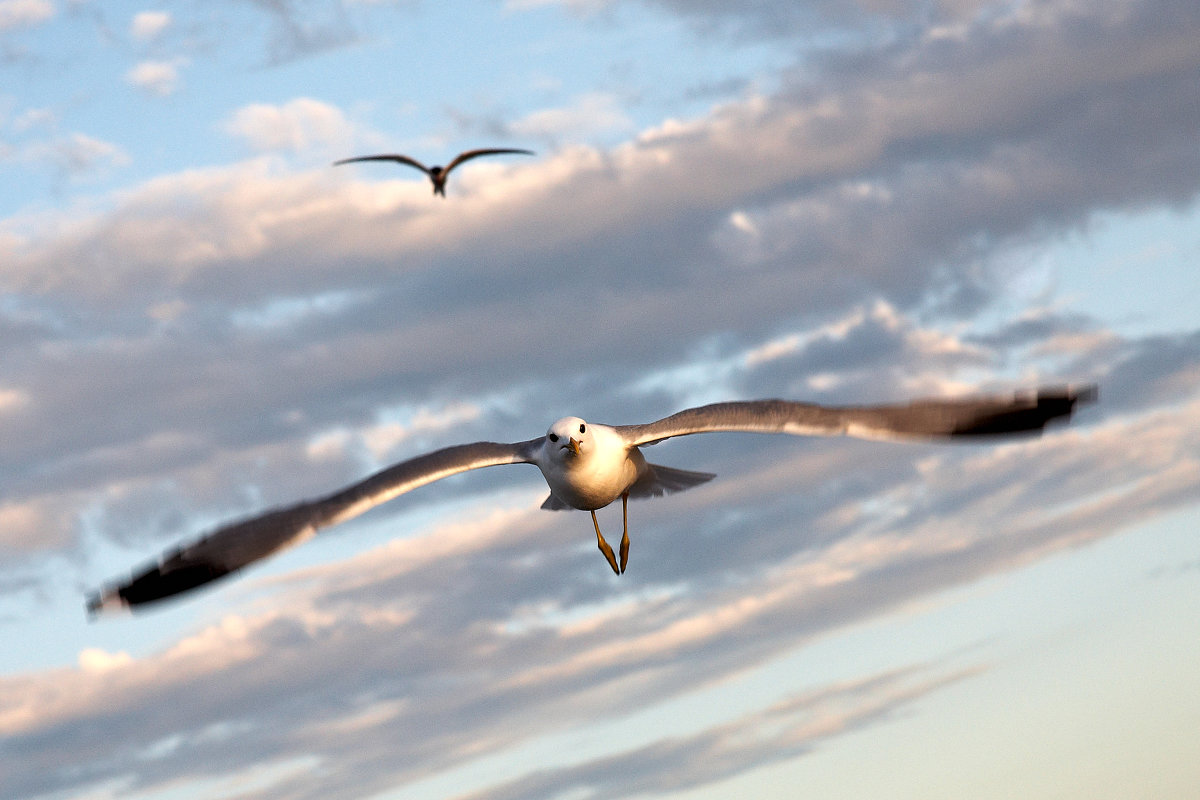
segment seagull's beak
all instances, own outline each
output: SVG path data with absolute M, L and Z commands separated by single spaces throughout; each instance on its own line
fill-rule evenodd
M 579 456 L 581 453 L 580 442 L 572 437 L 573 438 L 569 438 L 569 442 L 568 446 L 574 455 Z

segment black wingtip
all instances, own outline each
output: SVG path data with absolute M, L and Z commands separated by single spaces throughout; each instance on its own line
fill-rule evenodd
M 207 564 L 193 564 L 163 569 L 161 565 L 148 569 L 121 585 L 108 587 L 89 595 L 86 600 L 86 609 L 90 619 L 114 611 L 128 611 L 145 604 L 154 603 L 194 589 L 230 574 L 231 570 L 222 570 Z
M 1026 403 L 1021 403 L 1012 408 L 1006 408 L 977 417 L 955 430 L 955 435 L 966 436 L 984 436 L 1027 433 L 1034 434 L 1040 433 L 1051 421 L 1070 418 L 1078 405 L 1094 403 L 1098 398 L 1098 388 L 1094 383 L 1079 387 L 1054 387 L 1041 389 Z

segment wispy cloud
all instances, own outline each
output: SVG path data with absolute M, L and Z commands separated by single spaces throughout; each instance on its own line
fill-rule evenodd
M 95 650 L 81 655 L 80 668 L 0 680 L 0 723 L 12 753 L 25 753 L 47 735 L 72 748 L 70 731 L 102 727 L 110 736 L 86 739 L 89 754 L 71 774 L 12 766 L 11 784 L 33 795 L 87 779 L 107 781 L 128 773 L 124 753 L 157 752 L 138 762 L 137 783 L 148 790 L 168 780 L 207 780 L 303 752 L 339 769 L 337 781 L 350 793 L 380 791 L 508 749 L 580 718 L 617 721 L 626 709 L 648 709 L 745 670 L 741 652 L 778 653 L 803 640 L 949 585 L 1093 539 L 1193 493 L 1200 476 L 1195 426 L 1195 406 L 1166 427 L 1161 419 L 1109 424 L 1085 437 L 1074 433 L 964 453 L 928 448 L 837 447 L 846 473 L 862 482 L 832 487 L 819 514 L 771 487 L 811 471 L 827 475 L 830 453 L 799 450 L 784 463 L 726 475 L 715 491 L 677 497 L 669 510 L 649 502 L 634 509 L 637 529 L 656 529 L 655 540 L 635 537 L 636 602 L 606 608 L 615 589 L 602 579 L 583 519 L 538 511 L 535 498 L 429 529 L 354 557 L 258 584 L 271 603 L 216 622 L 161 652 L 138 658 Z M 643 741 L 488 790 L 538 795 L 571 786 L 600 784 L 619 794 L 698 785 L 800 753 L 842 732 L 858 729 L 971 672 L 938 671 L 888 674 L 822 689 L 679 739 Z M 685 559 L 683 582 L 671 563 L 712 545 L 695 539 L 732 497 L 766 491 L 776 499 L 756 504 L 737 526 L 756 530 L 755 537 L 723 536 L 720 559 Z M 865 491 L 907 508 L 877 526 L 862 499 Z M 1138 460 L 1109 469 L 1131 435 L 1147 444 Z M 805 519 L 809 546 L 797 547 L 795 520 Z M 155 744 L 177 737 L 197 746 L 163 749 Z M 385 771 L 374 758 L 382 746 L 392 754 Z M 531 609 L 544 609 L 539 626 L 526 624 Z M 275 720 L 270 731 L 254 721 L 266 715 Z M 1077 502 L 1084 485 L 1094 499 Z M 158 713 L 169 697 L 172 714 Z M 358 654 L 348 669 L 345 652 Z
M 612 94 L 602 93 L 591 93 L 575 99 L 569 106 L 539 110 L 507 125 L 508 132 L 514 137 L 546 140 L 551 142 L 572 141 L 585 141 L 595 134 L 631 131 L 634 127 L 631 119 L 620 107 L 618 98 Z
M 309 0 L 247 0 L 248 4 L 264 12 L 270 21 L 271 37 L 268 47 L 268 63 L 279 64 L 347 46 L 359 39 L 360 35 L 351 22 L 344 3 L 316 3 Z
M 187 60 L 182 58 L 176 58 L 169 60 L 152 60 L 142 61 L 126 73 L 126 81 L 132 85 L 150 94 L 164 97 L 174 94 L 181 86 L 180 68 L 187 65 Z
M 303 96 L 280 106 L 256 104 L 240 108 L 223 125 L 227 132 L 240 138 L 257 151 L 301 152 L 317 146 L 324 149 L 347 146 L 352 139 L 353 127 L 339 108 Z
M 897 713 L 925 696 L 957 681 L 968 679 L 980 671 L 977 667 L 930 678 L 917 671 L 886 673 L 847 683 L 832 685 L 690 735 L 659 740 L 641 747 L 564 767 L 535 769 L 525 778 L 464 796 L 468 798 L 551 798 L 574 792 L 603 794 L 608 797 L 630 797 L 648 794 L 678 792 L 713 784 L 751 770 L 805 755 L 829 739 L 866 728 Z
M 115 144 L 80 133 L 74 133 L 69 135 L 28 143 L 16 150 L 14 157 L 18 160 L 30 163 L 40 163 L 50 165 L 63 175 L 72 178 L 80 178 L 129 164 L 131 159 L 124 150 Z
M 22 29 L 35 27 L 53 18 L 56 12 L 53 3 L 48 0 L 0 0 L 0 33 Z
M 173 19 L 171 12 L 157 10 L 139 12 L 134 15 L 130 23 L 130 34 L 135 40 L 148 41 L 158 38 L 171 26 Z
M 1108 213 L 1193 204 L 1200 187 L 1197 86 L 1200 9 L 1193 1 L 1131 3 L 653 4 L 685 19 L 746 33 L 810 13 L 852 27 L 762 85 L 701 113 L 637 128 L 619 97 L 589 85 L 564 104 L 497 122 L 497 132 L 557 143 L 537 157 L 464 169 L 451 202 L 432 201 L 418 174 L 330 169 L 325 151 L 362 138 L 356 106 L 316 94 L 230 108 L 201 123 L 254 151 L 245 161 L 165 168 L 117 188 L 0 219 L 0 477 L 0 593 L 29 600 L 31 626 L 66 604 L 81 620 L 81 589 L 222 520 L 332 490 L 389 461 L 460 441 L 528 439 L 565 412 L 616 424 L 655 419 L 693 402 L 765 395 L 850 403 L 1063 381 L 1099 380 L 1102 402 L 1041 439 L 956 447 L 715 435 L 665 443 L 646 454 L 661 463 L 720 473 L 703 489 L 631 507 L 631 572 L 616 580 L 598 557 L 587 515 L 539 511 L 546 489 L 535 468 L 503 467 L 440 482 L 193 600 L 79 635 L 62 666 L 0 677 L 3 785 L 16 796 L 225 791 L 230 775 L 266 796 L 367 796 L 461 773 L 589 726 L 629 724 L 633 710 L 656 710 L 850 625 L 1193 504 L 1200 481 L 1200 333 L 1128 334 L 1085 310 L 1010 303 L 1024 267 L 1010 255 Z M 971 674 L 951 664 L 933 664 L 824 686 L 675 734 L 612 741 L 540 768 L 515 768 L 457 791 L 526 797 L 573 791 L 649 795 L 710 785 L 863 729 Z M 128 163 L 126 150 L 97 136 L 60 134 L 62 107 L 39 101 L 6 111 L 5 152 L 86 177 Z M 349 9 L 288 2 L 254 4 L 278 63 L 354 40 Z M 131 37 L 185 29 L 173 16 L 128 23 Z M 186 62 L 171 62 L 161 86 L 178 87 Z

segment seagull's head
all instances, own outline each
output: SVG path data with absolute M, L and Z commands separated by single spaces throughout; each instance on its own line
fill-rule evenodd
M 545 448 L 552 457 L 563 460 L 582 456 L 590 450 L 591 439 L 587 423 L 578 417 L 564 417 L 551 425 L 546 434 Z

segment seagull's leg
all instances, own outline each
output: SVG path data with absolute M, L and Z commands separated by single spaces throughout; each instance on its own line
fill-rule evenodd
M 627 512 L 628 496 L 628 492 L 624 492 L 622 496 L 623 528 L 623 536 L 619 547 L 620 561 L 620 573 L 623 574 L 626 569 L 628 558 L 630 542 L 628 532 Z
M 593 509 L 591 515 L 593 521 L 597 536 L 598 547 L 605 556 L 615 574 L 621 574 L 611 546 L 606 541 L 601 533 L 595 512 Z

